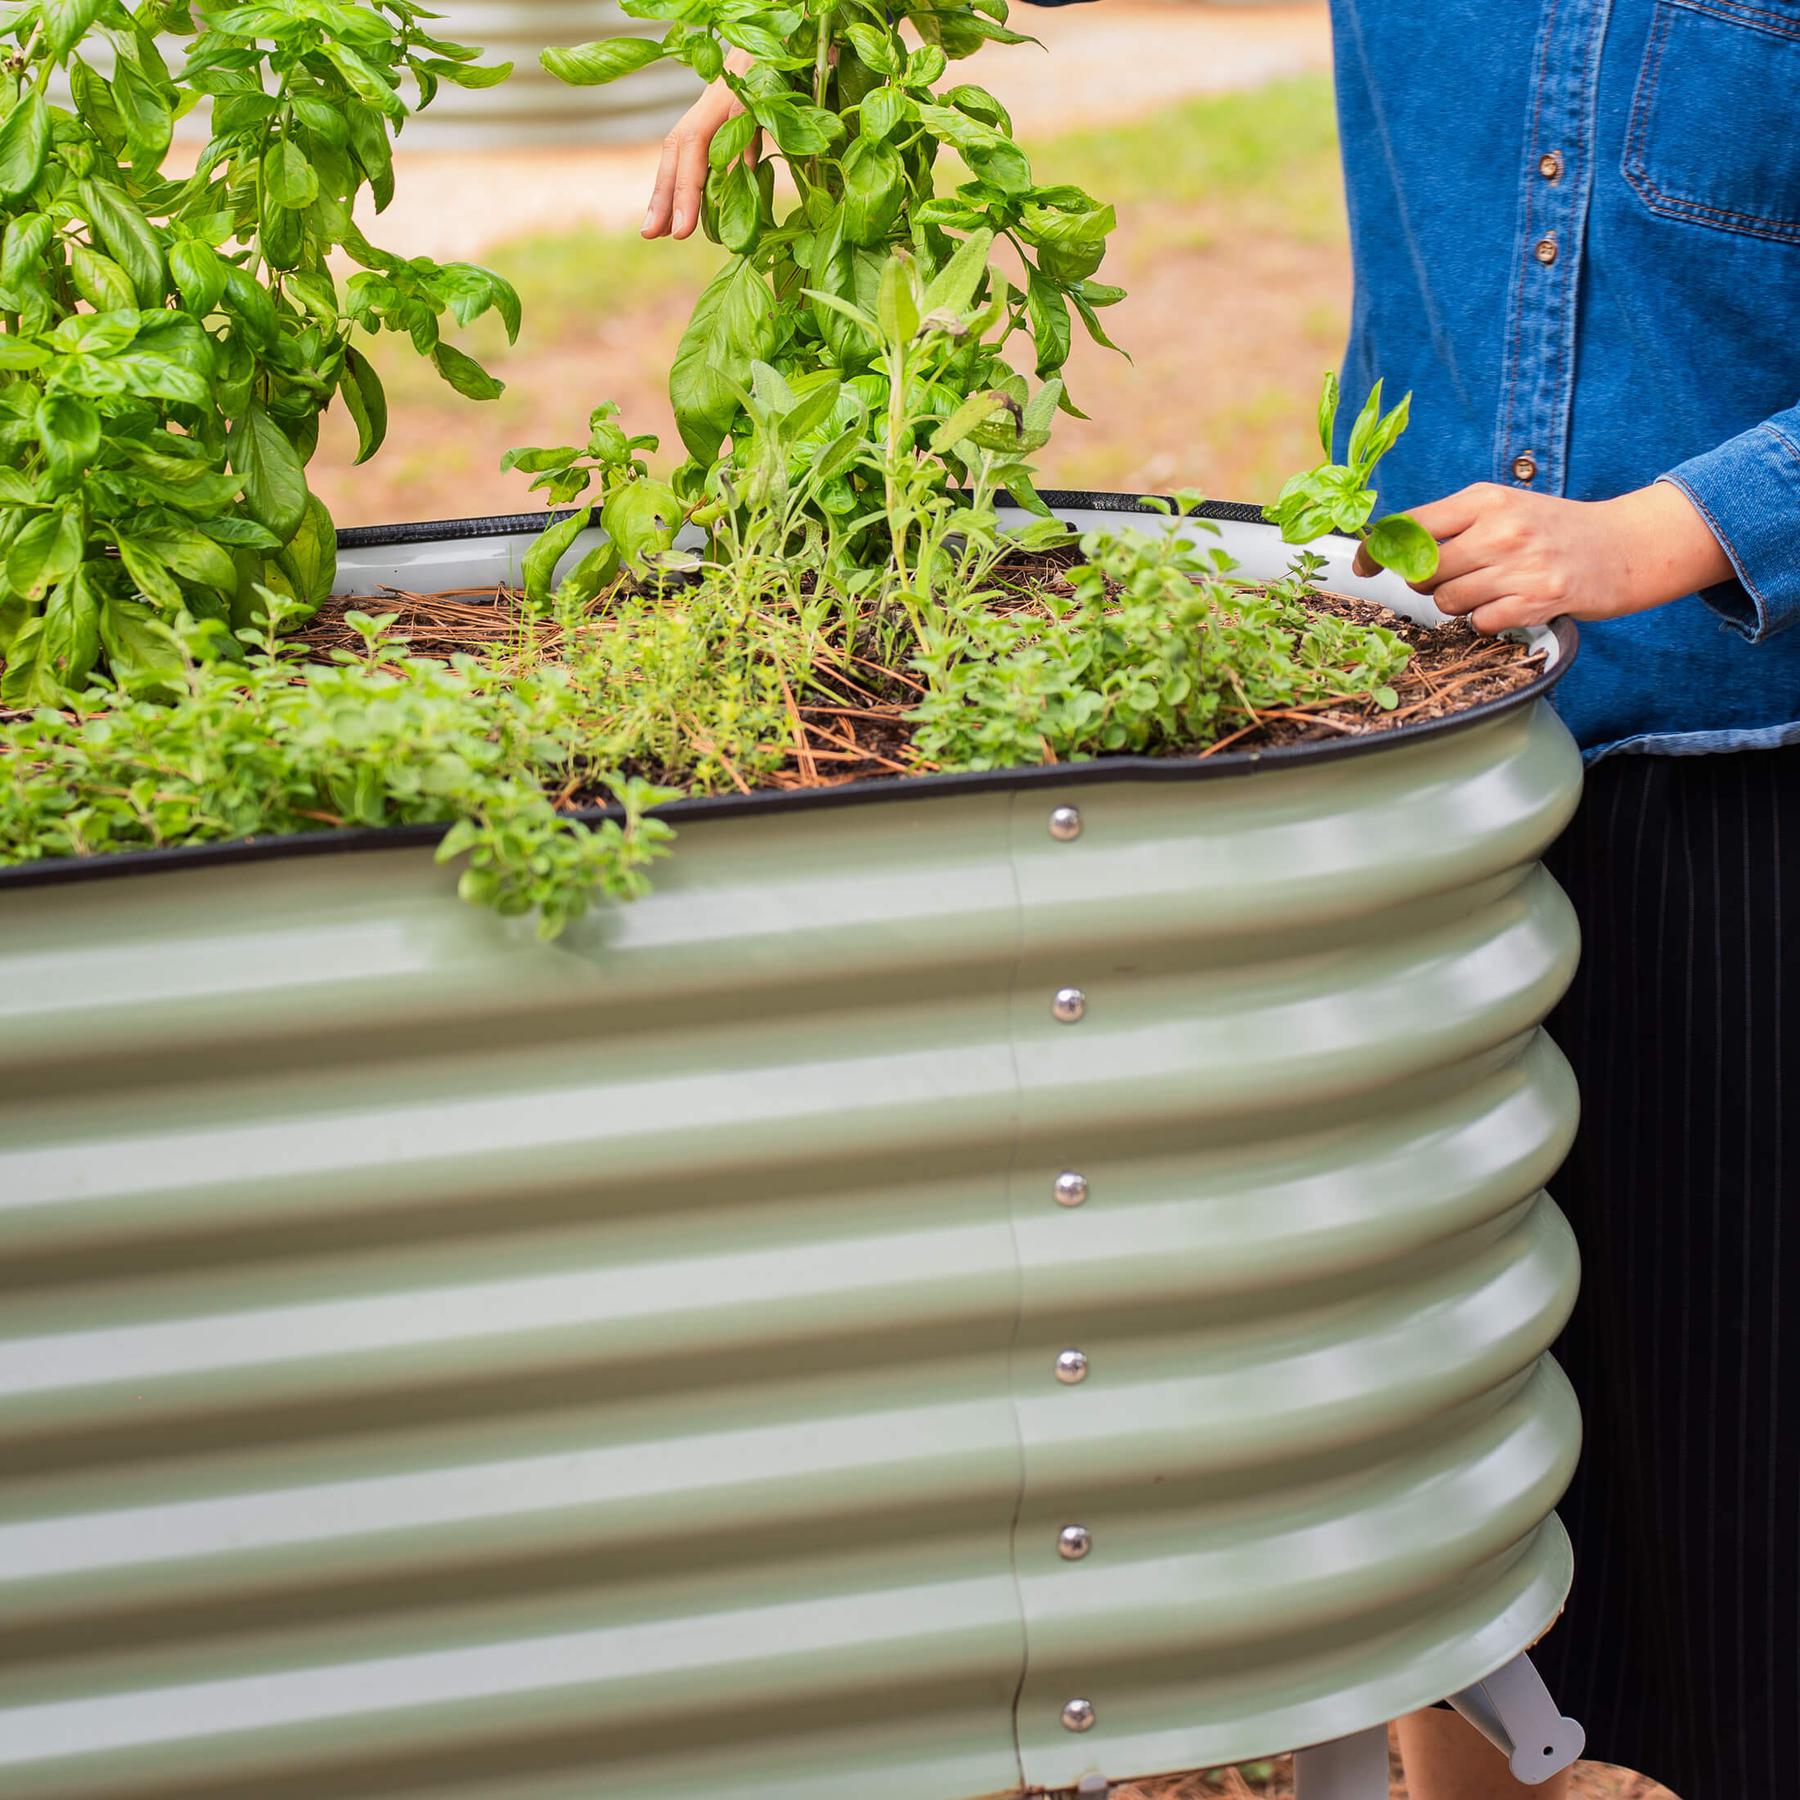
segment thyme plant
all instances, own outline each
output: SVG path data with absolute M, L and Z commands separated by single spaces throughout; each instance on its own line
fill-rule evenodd
M 440 335 L 445 314 L 464 324 L 492 307 L 516 335 L 519 302 L 507 282 L 478 267 L 395 257 L 367 242 L 351 214 L 365 189 L 380 210 L 393 195 L 392 140 L 411 108 L 428 104 L 442 82 L 485 88 L 510 71 L 430 32 L 431 14 L 411 0 L 266 0 L 192 7 L 184 0 L 26 0 L 0 11 L 0 239 L 0 609 L 1 701 L 37 704 L 79 694 L 99 667 L 136 694 L 172 693 L 184 677 L 177 637 L 161 627 L 187 618 L 249 626 L 265 589 L 311 604 L 330 592 L 336 559 L 331 521 L 304 478 L 323 410 L 340 398 L 359 431 L 359 461 L 375 452 L 387 427 L 383 387 L 351 328 L 403 332 L 455 389 L 480 399 L 501 385 Z M 174 124 L 206 103 L 212 132 L 190 176 L 164 174 Z M 71 113 L 48 97 L 60 70 L 76 102 Z M 341 284 L 330 259 L 341 250 L 361 267 Z

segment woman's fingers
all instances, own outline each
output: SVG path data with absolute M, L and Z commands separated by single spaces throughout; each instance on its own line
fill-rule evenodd
M 671 235 L 677 239 L 685 239 L 691 235 L 699 219 L 704 188 L 709 170 L 708 152 L 711 140 L 721 119 L 702 135 L 696 131 L 679 141 L 674 185 Z
M 709 152 L 713 138 L 728 119 L 744 109 L 724 79 L 711 83 L 665 138 L 641 235 L 647 239 L 670 235 L 680 239 L 690 236 L 700 217 L 702 196 L 709 170 Z M 726 68 L 740 75 L 751 65 L 747 53 L 735 50 L 726 58 Z M 752 145 L 749 160 L 754 161 L 755 149 Z
M 1471 614 L 1484 605 L 1499 600 L 1516 589 L 1516 577 L 1513 572 L 1489 562 L 1453 578 L 1441 581 L 1430 590 L 1432 599 L 1442 612 L 1455 616 Z

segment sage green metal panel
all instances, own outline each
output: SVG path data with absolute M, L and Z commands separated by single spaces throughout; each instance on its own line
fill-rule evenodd
M 1543 1189 L 1574 1122 L 1568 1070 L 1536 1026 L 1572 968 L 1572 916 L 1534 859 L 1571 807 L 1580 775 L 1567 735 L 1544 707 L 1380 754 L 1226 780 L 1019 789 L 691 823 L 648 900 L 594 916 L 553 945 L 463 904 L 423 850 L 242 863 L 0 895 L 0 1792 L 38 1800 L 441 1795 L 949 1800 L 1264 1753 L 1338 1734 L 1465 1684 L 1539 1635 L 1567 1587 L 1567 1545 L 1550 1514 L 1578 1435 L 1566 1386 L 1544 1354 L 1572 1296 L 1574 1246 Z M 1058 1384 L 1053 1359 L 1074 1344 L 1091 1358 L 1085 1383 Z M 1059 1169 L 1088 1176 L 1084 1206 L 1054 1203 Z M 1063 1562 L 1056 1532 L 1080 1520 L 1093 1553 Z M 1081 808 L 1076 842 L 1045 829 L 1057 801 Z M 1077 1693 L 1099 1713 L 1083 1737 L 1058 1722 Z M 1078 1025 L 1050 1016 L 1062 985 L 1086 992 Z

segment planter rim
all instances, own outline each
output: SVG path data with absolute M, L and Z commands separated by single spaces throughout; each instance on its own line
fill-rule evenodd
M 1578 631 L 1566 616 L 1545 627 L 1555 642 L 1556 658 L 1534 680 L 1506 695 L 1443 717 L 1353 737 L 1196 757 L 1121 756 L 1017 768 L 864 778 L 828 788 L 769 790 L 678 799 L 654 810 L 675 822 L 871 804 L 880 802 L 1053 786 L 1059 788 L 1121 782 L 1198 781 L 1246 776 L 1261 768 L 1319 764 L 1374 754 L 1453 733 L 1537 703 L 1559 682 L 1577 653 Z M 0 865 L 0 888 L 28 888 L 242 862 L 437 845 L 451 828 L 448 822 L 399 826 L 367 826 Z M 536 534 L 550 521 L 570 516 L 577 508 L 556 511 L 344 528 L 336 534 L 340 550 Z M 1114 493 L 1045 489 L 1041 497 L 1054 510 L 1166 516 L 1144 499 Z M 1260 505 L 1210 500 L 1193 509 L 1193 517 L 1263 524 Z M 591 822 L 621 813 L 617 805 L 579 808 L 569 816 Z

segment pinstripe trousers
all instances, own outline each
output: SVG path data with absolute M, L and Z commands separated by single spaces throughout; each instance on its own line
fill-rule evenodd
M 1584 1117 L 1572 1154 L 1551 1188 L 1578 1235 L 1584 1267 L 1578 1307 L 1557 1352 L 1581 1399 L 1586 1435 L 1581 1465 L 1561 1512 L 1575 1542 L 1576 1570 L 1568 1612 L 1534 1654 L 1563 1706 L 1588 1726 L 1589 1756 L 1651 1774 L 1686 1800 L 1785 1800 L 1800 1793 L 1800 1319 L 1785 1323 L 1783 1289 L 1799 1300 L 1800 1120 L 1789 1121 L 1788 1077 L 1800 1083 L 1800 944 L 1784 946 L 1784 908 L 1800 905 L 1800 747 L 1717 755 L 1616 757 L 1593 766 L 1579 815 L 1548 861 L 1581 915 L 1584 954 L 1574 986 L 1549 1025 L 1580 1079 Z

